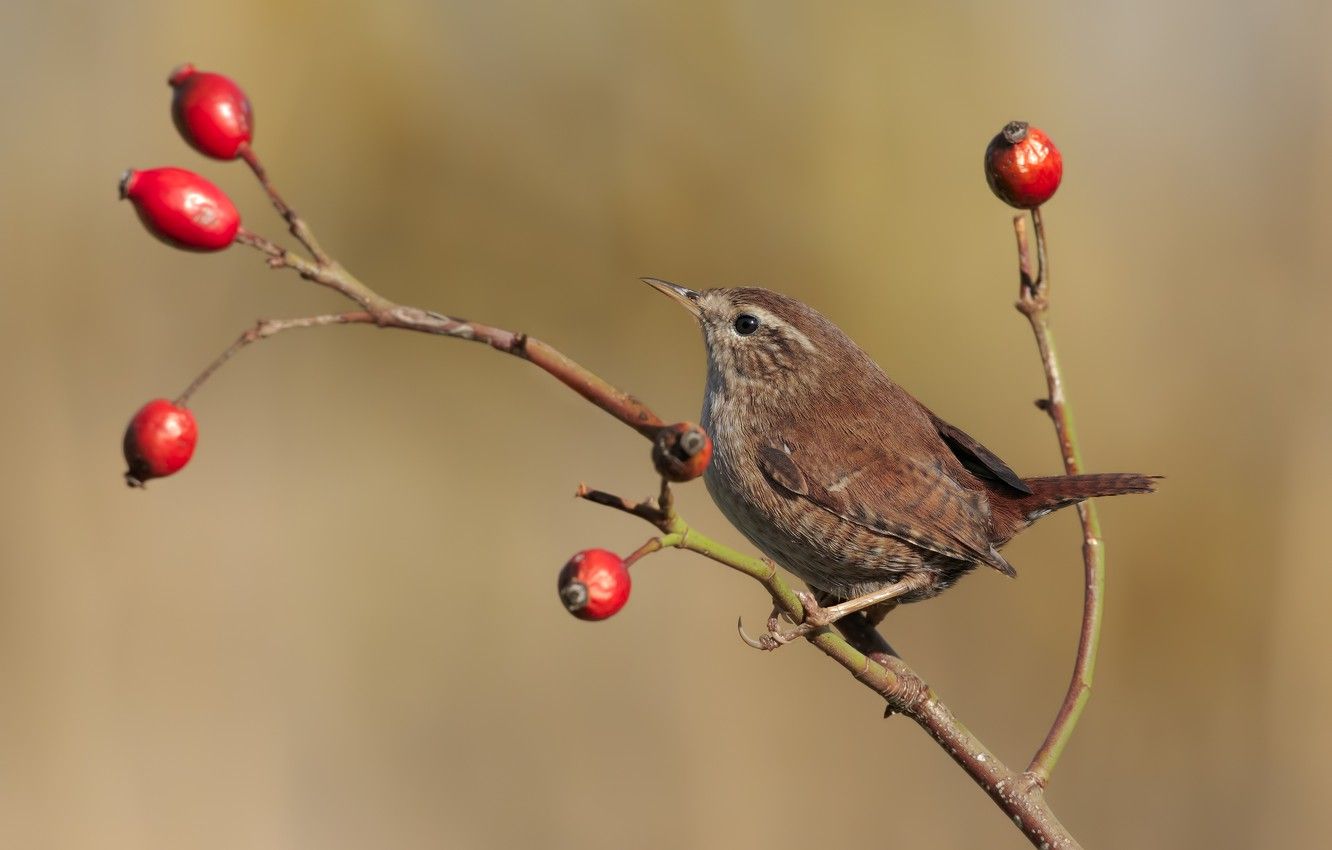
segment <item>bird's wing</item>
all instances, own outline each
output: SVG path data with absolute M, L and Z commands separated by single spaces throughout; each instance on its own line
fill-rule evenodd
M 934 426 L 945 443 L 967 470 L 979 477 L 1002 483 L 1021 494 L 1030 495 L 1032 491 L 1014 471 L 996 455 L 979 442 L 962 430 L 952 425 L 926 409 Z
M 879 448 L 844 444 L 831 451 L 805 451 L 785 440 L 779 445 L 765 447 L 759 452 L 758 463 L 769 484 L 788 497 L 804 498 L 841 519 L 879 534 L 893 537 L 929 551 L 959 560 L 984 563 L 1012 576 L 1016 571 L 993 549 L 988 536 L 988 505 L 982 493 L 967 491 L 948 474 L 942 464 L 890 454 Z M 824 458 L 837 458 L 836 466 Z

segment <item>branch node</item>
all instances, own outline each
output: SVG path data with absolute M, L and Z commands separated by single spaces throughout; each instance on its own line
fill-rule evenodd
M 1048 782 L 1049 776 L 1040 774 L 1031 770 L 1027 770 L 1022 775 L 1022 794 L 1029 794 L 1043 792 Z
M 894 685 L 881 691 L 891 711 L 911 715 L 916 711 L 919 705 L 928 695 L 929 689 L 923 680 L 912 671 L 901 668 L 893 670 Z M 886 712 L 885 717 L 890 716 Z

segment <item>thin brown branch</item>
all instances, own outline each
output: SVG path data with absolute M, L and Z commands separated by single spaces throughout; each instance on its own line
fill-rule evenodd
M 630 567 L 639 560 L 648 555 L 661 550 L 669 544 L 661 537 L 652 537 L 635 551 L 624 557 L 623 561 L 626 568 Z
M 381 315 L 397 305 L 383 297 L 351 275 L 343 266 L 331 261 L 321 265 L 283 247 L 243 227 L 238 230 L 235 241 L 240 244 L 254 248 L 267 256 L 269 267 L 275 269 L 293 269 L 303 278 L 335 290 L 368 311 L 375 314 L 380 324 L 385 324 Z
M 651 441 L 665 424 L 640 400 L 619 390 L 595 374 L 587 370 L 545 342 L 530 336 L 520 335 L 516 342 L 516 349 L 508 352 L 522 357 L 555 377 L 583 397 L 635 430 Z
M 664 530 L 669 530 L 669 514 L 652 501 L 631 502 L 619 496 L 603 491 L 590 488 L 581 483 L 575 493 L 576 497 L 607 507 L 622 511 L 642 519 Z
M 1089 501 L 1077 504 L 1083 534 L 1084 588 L 1083 615 L 1073 670 L 1067 690 L 1046 737 L 1030 763 L 1026 773 L 1030 782 L 1041 788 L 1047 784 L 1054 767 L 1071 737 L 1091 692 L 1103 614 L 1105 579 L 1104 551 L 1095 504 Z M 1048 414 L 1054 425 L 1066 474 L 1079 474 L 1082 469 L 1078 443 L 1065 391 L 1048 315 L 1049 301 L 1049 275 L 1046 236 L 1041 212 L 1038 207 L 1032 213 L 1036 239 L 1037 271 L 1033 278 L 1024 216 L 1015 217 L 1014 226 L 1019 256 L 1020 290 L 1017 308 L 1029 319 L 1046 376 L 1048 397 L 1037 403 Z
M 1042 848 L 1079 848 L 1077 841 L 1057 819 L 1045 800 L 1042 788 L 1027 781 L 1027 777 L 1008 768 L 980 743 L 956 718 L 948 708 L 923 681 L 917 680 L 923 696 L 914 703 L 905 706 L 900 710 L 928 732 L 1013 821 L 1033 845 Z M 903 682 L 908 682 L 915 675 L 901 660 L 891 658 L 886 661 Z
M 1013 216 L 1013 224 L 1017 247 L 1020 281 L 1020 298 L 1019 305 L 1025 300 L 1034 296 L 1037 289 L 1037 278 L 1033 272 L 1026 223 L 1026 215 Z
M 239 152 L 242 158 L 250 168 L 264 189 L 274 207 L 287 223 L 291 233 L 310 253 L 318 265 L 323 266 L 331 265 L 331 259 L 321 247 L 306 223 L 286 202 L 271 182 L 264 167 L 249 144 L 243 144 Z
M 271 268 L 282 268 L 288 266 L 288 251 L 276 243 L 243 227 L 240 227 L 235 238 L 236 242 L 256 249 L 267 255 L 269 259 L 268 263 Z
M 255 325 L 244 332 L 197 376 L 175 400 L 176 405 L 185 406 L 193 394 L 223 365 L 241 350 L 256 342 L 287 330 L 339 324 L 374 323 L 374 318 L 371 314 L 361 311 L 322 315 L 298 318 L 258 320 Z
M 264 253 L 271 268 L 294 270 L 303 278 L 333 289 L 356 303 L 372 316 L 372 323 L 381 327 L 415 331 L 483 343 L 536 365 L 591 402 L 649 439 L 653 439 L 665 423 L 644 403 L 618 389 L 545 342 L 525 334 L 452 317 L 436 312 L 392 302 L 368 287 L 333 260 L 326 265 L 318 265 L 253 232 L 241 229 L 235 241 Z
M 1035 846 L 1053 848 L 1075 848 L 1079 845 L 1050 809 L 1039 786 L 1034 786 L 1025 776 L 1009 768 L 982 744 L 978 738 L 962 725 L 928 685 L 895 652 L 865 615 L 859 614 L 838 621 L 837 626 L 849 643 L 874 662 L 893 672 L 897 678 L 901 696 L 897 701 L 889 700 L 886 716 L 895 713 L 904 714 L 923 728 L 1017 825 Z
M 1037 260 L 1036 286 L 1042 295 L 1047 295 L 1049 280 L 1048 246 L 1045 234 L 1042 211 L 1039 206 L 1032 210 L 1032 218 L 1036 234 Z
M 292 268 L 302 277 L 335 290 L 371 313 L 379 326 L 410 330 L 487 343 L 493 348 L 529 361 L 553 376 L 591 402 L 651 440 L 664 424 L 645 404 L 615 387 L 541 340 L 519 333 L 392 302 L 364 284 L 322 250 L 307 223 L 288 205 L 272 183 L 254 151 L 247 145 L 242 148 L 242 156 L 265 190 L 274 206 L 288 223 L 291 233 L 313 254 L 314 262 L 242 227 L 235 241 L 265 253 L 271 268 Z

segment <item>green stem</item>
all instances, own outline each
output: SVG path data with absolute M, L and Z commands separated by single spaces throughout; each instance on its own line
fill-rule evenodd
M 699 533 L 674 514 L 669 521 L 671 530 L 679 534 L 680 540 L 677 547 L 701 554 L 753 578 L 761 583 L 768 590 L 776 605 L 797 624 L 804 619 L 804 607 L 796 593 L 778 575 L 776 566 L 772 562 L 746 555 Z

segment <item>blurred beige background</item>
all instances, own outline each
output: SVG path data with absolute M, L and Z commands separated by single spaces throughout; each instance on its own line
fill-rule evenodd
M 134 493 L 121 484 L 120 431 L 140 402 L 174 392 L 254 318 L 321 312 L 338 302 L 238 249 L 210 257 L 170 251 L 148 238 L 112 188 L 125 166 L 185 165 L 224 185 L 256 230 L 278 237 L 282 228 L 241 166 L 202 160 L 179 141 L 168 120 L 167 71 L 185 59 L 233 75 L 256 103 L 257 150 L 336 256 L 392 298 L 537 333 L 673 419 L 698 416 L 703 348 L 685 316 L 634 280 L 649 273 L 697 286 L 760 283 L 809 300 L 844 326 L 905 386 L 1030 475 L 1058 470 L 1052 431 L 1031 403 L 1043 386 L 1027 326 L 1011 308 L 1016 280 L 1009 212 L 987 192 L 979 167 L 985 142 L 1007 119 L 1025 117 L 1048 129 L 1066 155 L 1065 186 L 1049 208 L 1057 327 L 1090 467 L 1167 474 L 1162 493 L 1103 504 L 1110 559 L 1108 620 L 1095 697 L 1049 791 L 1057 813 L 1089 848 L 1317 847 L 1328 833 L 1329 673 L 1325 485 L 1332 473 L 1327 277 L 1332 206 L 1332 13 L 1326 3 L 913 4 L 683 3 L 238 3 L 16 3 L 0 8 L 3 308 L 0 312 L 0 379 L 11 410 L 0 425 L 9 481 L 0 508 L 0 846 L 30 848 L 197 848 L 1026 847 L 1019 834 L 932 742 L 806 645 L 760 656 L 735 639 L 736 614 L 757 624 L 767 611 L 760 589 L 699 558 L 668 552 L 637 567 L 634 600 L 615 620 L 592 626 L 566 616 L 553 589 L 565 557 L 594 544 L 628 552 L 650 534 L 646 525 L 569 498 L 579 480 L 638 496 L 654 488 L 645 443 L 532 368 L 473 345 L 353 327 L 292 333 L 244 353 L 196 398 L 201 447 L 187 472 Z M 893 615 L 889 636 L 990 747 L 1021 764 L 1038 743 L 1067 681 L 1081 603 L 1075 517 L 1052 517 L 1008 549 L 1020 580 L 979 573 L 940 599 Z M 679 494 L 687 517 L 740 544 L 697 484 Z M 796 742 L 819 758 L 792 761 Z

